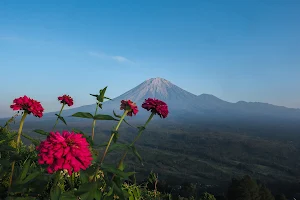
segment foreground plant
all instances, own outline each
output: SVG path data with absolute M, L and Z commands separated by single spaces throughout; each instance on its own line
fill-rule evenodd
M 73 132 L 63 131 L 61 135 L 59 132 L 51 132 L 45 141 L 42 141 L 40 145 L 35 148 L 39 151 L 38 160 L 39 164 L 44 164 L 48 165 L 47 171 L 51 174 L 59 170 L 66 170 L 70 176 L 74 172 L 78 172 L 82 169 L 83 170 L 87 169 L 90 165 L 93 158 L 89 148 L 89 144 L 83 136 L 82 134 L 77 134 Z
M 17 149 L 18 147 L 20 142 L 20 138 L 22 131 L 25 119 L 27 115 L 32 113 L 35 116 L 41 118 L 43 115 L 44 108 L 42 106 L 39 102 L 33 99 L 29 98 L 25 95 L 25 96 L 14 99 L 13 103 L 10 107 L 14 110 L 23 110 L 23 114 L 21 119 L 16 142 L 17 144 Z
M 64 105 L 68 105 L 70 108 L 73 104 L 73 98 L 68 95 L 64 94 L 66 95 L 60 96 L 59 95 L 58 99 L 62 105 L 61 109 L 60 110 L 59 114 L 55 114 L 57 117 L 56 121 L 53 127 L 52 131 L 54 131 L 55 128 L 58 122 L 58 118 L 59 119 L 65 124 L 66 124 L 66 122 L 62 116 L 61 116 L 63 109 L 66 106 Z
M 78 112 L 72 115 L 73 117 L 86 118 L 93 119 L 92 126 L 92 137 L 91 135 L 92 141 L 94 141 L 95 129 L 96 124 L 96 120 L 116 120 L 116 119 L 108 115 L 104 115 L 98 114 L 97 115 L 98 109 L 99 106 L 102 110 L 102 103 L 103 103 L 105 99 L 110 100 L 112 100 L 111 99 L 105 96 L 105 91 L 106 93 L 107 85 L 105 88 L 100 90 L 99 93 L 100 94 L 90 94 L 91 96 L 96 97 L 96 106 L 94 115 L 90 114 L 92 113 L 84 112 Z
M 124 112 L 122 116 L 119 121 L 119 122 L 116 127 L 112 133 L 111 137 L 110 138 L 107 146 L 105 150 L 102 158 L 100 164 L 103 162 L 108 150 L 113 139 L 117 133 L 118 130 L 122 122 L 126 116 L 132 116 L 134 114 L 135 116 L 138 112 L 138 109 L 135 103 L 134 103 L 130 100 L 122 100 L 121 103 L 120 110 L 124 110 Z
M 135 142 L 139 139 L 142 134 L 142 133 L 146 128 L 146 127 L 152 119 L 154 115 L 158 114 L 161 118 L 165 118 L 168 116 L 169 112 L 168 107 L 166 103 L 160 100 L 153 98 L 147 98 L 142 105 L 142 108 L 146 109 L 147 111 L 151 111 L 151 113 L 148 119 L 142 127 L 138 127 L 139 129 L 138 135 L 134 138 L 133 142 L 130 144 L 130 148 L 134 148 L 134 146 Z M 121 167 L 128 152 L 128 150 L 126 150 L 118 164 L 118 169 L 121 169 Z M 113 179 L 115 176 L 112 177 L 112 178 Z
M 20 140 L 24 123 L 26 116 L 32 113 L 35 116 L 41 118 L 43 115 L 44 108 L 42 106 L 39 102 L 24 95 L 23 97 L 20 97 L 13 100 L 13 104 L 9 107 L 12 108 L 14 110 L 23 111 L 23 114 L 21 119 L 20 124 L 17 135 L 16 144 L 17 153 L 18 151 L 19 153 Z M 12 181 L 14 172 L 15 164 L 15 160 L 12 164 L 10 180 L 9 187 L 10 188 L 12 184 Z
M 111 143 L 118 133 L 118 130 L 121 124 L 126 116 L 132 116 L 137 114 L 138 112 L 138 108 L 135 103 L 130 100 L 123 100 L 121 101 L 120 110 L 124 110 L 124 112 L 122 116 L 121 116 L 117 125 L 112 132 L 112 134 L 109 140 L 102 157 L 100 163 L 99 163 L 95 174 L 93 177 L 94 180 L 96 180 L 96 176 L 100 169 L 100 167 L 104 160 L 107 154 L 109 148 L 111 144 Z M 116 139 L 115 140 L 116 142 Z
M 20 139 L 21 135 L 32 141 L 35 146 L 35 157 L 37 161 L 32 161 L 26 158 L 22 165 L 23 169 L 15 172 L 21 171 L 18 179 L 16 179 L 16 184 L 13 185 L 14 191 L 20 191 L 21 195 L 25 196 L 23 188 L 28 181 L 38 180 L 43 181 L 45 191 L 40 191 L 27 187 L 28 193 L 41 195 L 40 193 L 44 193 L 46 199 L 77 199 L 80 197 L 82 199 L 123 199 L 130 198 L 138 199 L 142 196 L 134 194 L 140 189 L 133 187 L 130 189 L 124 186 L 125 181 L 130 179 L 134 172 L 124 172 L 123 162 L 127 154 L 128 150 L 133 150 L 134 154 L 141 160 L 133 145 L 141 136 L 146 127 L 156 114 L 165 119 L 169 113 L 167 104 L 161 100 L 149 98 L 144 101 L 141 107 L 152 113 L 144 125 L 138 128 L 138 133 L 132 143 L 128 145 L 116 143 L 119 136 L 119 129 L 123 121 L 128 124 L 124 118 L 135 116 L 139 111 L 138 106 L 132 100 L 121 100 L 120 109 L 123 113 L 122 116 L 118 115 L 113 111 L 115 117 L 108 115 L 97 114 L 98 108 L 102 108 L 103 103 L 105 99 L 110 99 L 105 96 L 106 87 L 96 95 L 90 94 L 97 98 L 95 113 L 79 112 L 72 115 L 74 117 L 86 118 L 93 119 L 92 128 L 92 140 L 85 134 L 79 130 L 56 132 L 54 131 L 59 119 L 67 124 L 61 115 L 63 110 L 66 105 L 73 106 L 73 98 L 67 95 L 60 96 L 58 99 L 62 105 L 60 112 L 56 114 L 57 118 L 55 123 L 50 133 L 42 130 L 35 130 L 33 131 L 48 137 L 43 141 L 39 141 L 22 133 L 22 129 L 26 115 L 31 114 L 42 118 L 44 110 L 39 102 L 25 96 L 14 100 L 15 104 L 10 107 L 16 110 L 24 110 L 17 136 L 16 148 L 19 149 Z M 112 120 L 117 121 L 116 126 L 112 129 L 110 137 L 102 154 L 100 154 L 100 150 L 96 149 L 97 145 L 94 145 L 95 127 L 97 120 Z M 126 150 L 117 167 L 114 165 L 103 164 L 108 153 L 114 150 L 118 146 Z M 15 161 L 12 166 L 11 181 L 13 176 Z M 40 174 L 46 172 L 47 176 L 41 176 L 37 178 Z M 16 193 L 8 193 L 12 196 Z M 31 165 L 36 167 L 31 169 Z

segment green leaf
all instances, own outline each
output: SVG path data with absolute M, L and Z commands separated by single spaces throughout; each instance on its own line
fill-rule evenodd
M 131 148 L 134 155 L 137 156 L 137 157 L 143 166 L 143 164 L 142 159 L 140 155 L 137 151 L 134 145 L 132 145 Z
M 65 192 L 62 194 L 61 195 L 59 199 L 60 200 L 77 200 L 78 199 L 73 193 L 73 191 L 67 191 L 69 192 Z
M 17 133 L 16 133 L 9 135 L 6 139 L 2 140 L 1 139 L 1 143 L 0 144 L 5 143 L 7 143 L 13 140 L 14 140 L 17 135 Z M 3 141 L 4 142 L 2 142 L 2 141 Z
M 31 161 L 29 158 L 25 163 L 23 167 L 23 169 L 21 173 L 19 178 L 21 182 L 22 181 L 25 179 L 25 178 L 28 172 L 31 162 Z
M 1 167 L 7 167 L 11 165 L 10 161 L 8 160 L 3 160 L 5 159 L 2 160 L 1 158 L 0 163 Z M 2 176 L 3 174 L 0 173 Z
M 105 115 L 99 114 L 97 115 L 95 115 L 93 119 L 98 120 L 113 120 L 118 121 L 118 120 L 109 115 Z
M 115 117 L 120 118 L 121 118 L 121 116 L 116 114 L 114 110 L 113 109 L 113 113 Z
M 90 94 L 90 95 L 94 97 L 98 97 L 98 95 Z
M 95 182 L 91 183 L 89 183 L 81 184 L 78 190 L 76 192 L 75 190 L 75 195 L 80 196 L 81 199 L 84 200 L 92 200 L 96 198 L 97 200 L 101 200 L 97 197 L 99 197 L 99 194 L 96 194 L 101 192 L 97 189 L 97 183 Z
M 94 199 L 97 200 L 101 200 L 102 196 L 102 192 L 101 192 L 98 190 L 97 190 L 94 195 Z
M 120 164 L 119 169 L 118 167 L 119 170 L 124 171 L 125 167 L 123 160 Z
M 114 134 L 113 140 L 115 144 L 116 143 L 118 138 L 119 138 L 119 134 L 118 131 L 112 131 L 111 134 Z
M 67 124 L 64 118 L 61 116 L 57 114 L 55 114 L 66 126 Z
M 39 129 L 37 129 L 33 130 L 33 131 L 39 134 L 48 136 L 49 134 L 49 133 L 43 130 Z
M 85 170 L 80 172 L 80 176 L 82 172 L 83 172 L 89 177 L 94 175 L 96 170 L 96 167 L 98 166 L 95 165 L 91 166 Z
M 108 151 L 109 152 L 113 151 L 114 150 L 120 150 L 118 149 L 126 150 L 130 150 L 131 149 L 130 145 L 126 144 L 116 143 L 112 143 Z
M 60 200 L 61 190 L 58 186 L 53 186 L 50 191 L 50 196 L 51 200 Z
M 113 189 L 112 186 L 106 196 L 108 196 L 108 197 L 112 195 L 113 193 Z
M 76 133 L 85 134 L 84 132 L 78 129 L 74 128 L 72 128 L 72 131 Z
M 16 149 L 11 146 L 7 145 L 1 145 L 0 147 L 0 151 L 15 151 Z
M 12 150 L 10 153 L 10 160 L 13 161 L 20 161 L 25 158 L 16 152 L 15 153 L 15 148 L 13 152 Z
M 89 181 L 89 177 L 87 173 L 83 172 L 81 172 L 80 175 L 80 180 L 82 184 L 87 183 Z
M 124 119 L 122 120 L 128 125 L 134 128 L 137 128 L 131 125 Z
M 129 178 L 132 175 L 136 173 L 134 172 L 124 172 L 116 168 L 114 165 L 102 164 L 102 166 L 101 166 L 103 170 L 104 171 L 112 173 L 125 179 Z
M 93 115 L 87 112 L 78 112 L 72 115 L 73 117 L 86 118 L 91 118 L 92 120 L 93 116 Z
M 105 97 L 103 98 L 106 99 L 113 101 L 111 98 Z
M 144 131 L 145 129 L 145 127 L 144 126 L 143 126 L 136 127 L 140 130 L 138 131 Z
M 38 172 L 34 172 L 28 175 L 24 180 L 16 182 L 16 183 L 20 184 L 24 184 L 32 180 L 37 177 L 37 176 L 41 174 L 41 172 L 37 171 Z
M 134 187 L 133 189 L 133 193 L 136 198 L 139 199 L 140 197 L 140 191 L 138 187 Z
M 116 194 L 121 198 L 119 199 L 128 199 L 129 195 L 128 192 L 124 191 L 119 187 L 118 186 L 114 181 L 113 183 L 113 189 Z
M 26 134 L 22 133 L 22 136 L 29 140 L 35 145 L 37 146 L 40 142 L 39 140 L 33 138 Z
M 18 133 L 14 133 L 10 135 L 9 135 L 8 139 L 10 140 L 15 138 L 15 135 L 16 137 Z
M 108 86 L 107 85 L 104 89 L 100 90 L 99 94 L 100 92 L 100 94 L 97 98 L 97 99 L 99 102 L 103 102 L 104 101 L 104 97 L 106 90 Z
M 6 200 L 34 200 L 37 198 L 33 197 L 29 197 L 31 196 L 27 197 L 7 197 Z
M 135 199 L 130 192 L 131 197 L 130 195 L 129 200 L 135 200 Z

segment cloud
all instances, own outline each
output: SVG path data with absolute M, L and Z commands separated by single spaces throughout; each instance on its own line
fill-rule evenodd
M 119 62 L 132 62 L 130 60 L 124 57 L 120 56 L 112 56 L 113 59 Z
M 103 59 L 108 59 L 116 61 L 120 63 L 134 63 L 134 62 L 127 58 L 123 56 L 120 56 L 108 55 L 102 52 L 94 52 L 92 51 L 88 53 L 90 54 L 88 55 L 96 57 Z

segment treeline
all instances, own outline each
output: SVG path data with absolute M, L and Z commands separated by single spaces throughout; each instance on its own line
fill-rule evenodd
M 227 190 L 227 192 L 222 195 L 214 195 L 207 192 L 200 192 L 197 188 L 196 184 L 189 184 L 185 183 L 185 184 L 176 188 L 172 188 L 164 182 L 158 182 L 156 186 L 148 184 L 148 189 L 153 190 L 157 189 L 161 194 L 155 199 L 190 200 L 292 200 L 296 199 L 295 193 L 289 199 L 283 194 L 276 194 L 274 195 L 266 185 L 259 183 L 248 175 L 241 178 L 233 178 Z M 300 187 L 299 190 L 300 193 Z

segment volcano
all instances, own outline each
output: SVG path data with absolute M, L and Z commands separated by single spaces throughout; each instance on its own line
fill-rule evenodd
M 144 110 L 141 106 L 145 99 L 150 98 L 154 98 L 159 99 L 167 103 L 170 111 L 169 116 L 171 116 L 175 113 L 182 112 L 188 112 L 197 108 L 197 95 L 196 95 L 184 90 L 165 79 L 157 77 L 158 78 L 152 78 L 145 81 L 132 89 L 117 97 L 109 101 L 103 102 L 103 109 L 98 111 L 99 113 L 112 115 L 112 110 L 118 111 L 120 107 L 121 100 L 130 100 L 136 103 L 139 108 L 138 116 L 143 116 L 149 111 Z M 65 109 L 62 116 L 69 116 L 77 112 L 89 112 L 93 113 L 95 110 L 96 104 L 91 104 L 93 105 L 88 105 L 66 110 Z M 53 112 L 45 114 L 45 118 L 51 115 L 55 117 Z
M 141 106 L 144 100 L 148 98 L 157 98 L 167 103 L 169 108 L 169 114 L 168 118 L 179 119 L 183 116 L 190 116 L 197 119 L 204 117 L 221 120 L 230 118 L 235 119 L 243 118 L 246 120 L 250 117 L 259 119 L 266 118 L 274 118 L 292 120 L 300 120 L 300 109 L 287 108 L 282 106 L 277 106 L 265 103 L 240 101 L 235 103 L 228 102 L 218 98 L 210 94 L 195 95 L 177 86 L 165 79 L 157 77 L 146 80 L 137 86 L 121 95 L 109 101 L 103 102 L 103 109 L 98 112 L 104 114 L 112 115 L 114 110 L 120 114 L 120 104 L 121 100 L 131 100 L 137 104 L 139 108 L 139 117 L 149 116 L 149 112 L 144 109 Z M 66 110 L 61 114 L 65 117 L 68 117 L 77 112 L 87 112 L 94 113 L 96 104 L 92 104 Z M 59 112 L 53 112 L 49 113 L 45 113 L 43 119 L 56 118 L 54 114 Z M 71 116 L 68 120 L 75 119 Z

